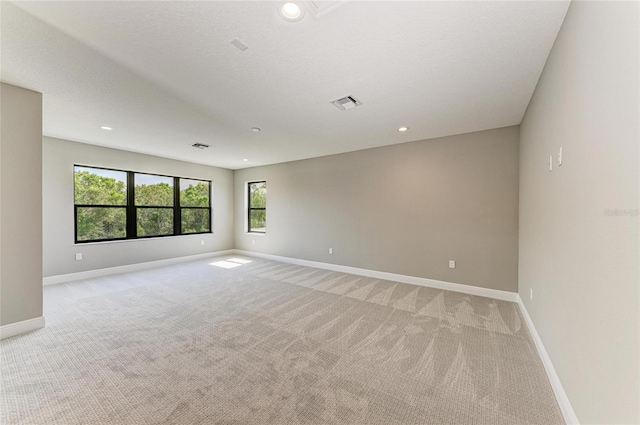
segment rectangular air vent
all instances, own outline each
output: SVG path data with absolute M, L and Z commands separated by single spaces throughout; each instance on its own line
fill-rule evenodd
M 237 38 L 230 42 L 233 45 L 241 51 L 244 51 L 248 49 L 248 46 L 246 45 L 238 39 Z
M 342 110 L 346 110 L 354 108 L 361 105 L 362 103 L 354 97 L 350 95 L 345 97 L 334 100 L 329 103 L 331 103 L 338 108 Z
M 307 10 L 314 16 L 317 18 L 319 18 L 341 6 L 344 2 L 341 0 L 310 0 L 306 5 Z
M 190 146 L 200 149 L 205 149 L 210 147 L 210 145 L 208 145 L 200 143 L 196 143 Z

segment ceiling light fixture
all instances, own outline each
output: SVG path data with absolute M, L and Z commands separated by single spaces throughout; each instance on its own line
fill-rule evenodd
M 399 127 L 398 130 L 400 132 L 404 132 L 408 130 L 409 128 L 405 126 L 401 126 L 403 127 Z
M 112 129 L 112 127 L 106 126 L 101 126 L 100 128 L 104 130 L 111 131 Z
M 261 128 L 257 127 L 253 127 L 252 126 L 251 131 L 256 132 L 260 132 L 261 130 Z
M 290 2 L 286 2 L 278 6 L 278 11 L 281 17 L 285 20 L 289 22 L 296 22 L 301 20 L 304 16 L 304 11 L 298 4 Z
M 250 161 L 249 160 L 245 158 L 241 161 L 246 162 Z

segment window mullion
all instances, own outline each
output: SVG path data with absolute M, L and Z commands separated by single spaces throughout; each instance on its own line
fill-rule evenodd
M 135 194 L 134 190 L 135 186 L 134 176 L 134 172 L 128 171 L 127 174 L 127 201 L 126 218 L 127 222 L 126 229 L 126 236 L 131 239 L 136 237 L 137 229 L 137 213 L 135 203 Z
M 182 233 L 181 224 L 181 218 L 180 197 L 180 193 L 179 178 L 174 177 L 174 206 L 173 204 L 174 210 L 174 235 L 179 235 Z

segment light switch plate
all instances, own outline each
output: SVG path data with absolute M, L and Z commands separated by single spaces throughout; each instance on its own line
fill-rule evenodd
M 563 157 L 563 149 L 561 146 L 558 151 L 558 166 L 560 166 L 562 165 Z

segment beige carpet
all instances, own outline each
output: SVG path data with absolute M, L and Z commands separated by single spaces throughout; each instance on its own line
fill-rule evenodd
M 564 423 L 545 372 L 516 304 L 462 294 L 245 257 L 224 257 L 151 270 L 44 287 L 47 328 L 0 342 L 0 423 L 5 424 L 400 424 L 554 424 Z

